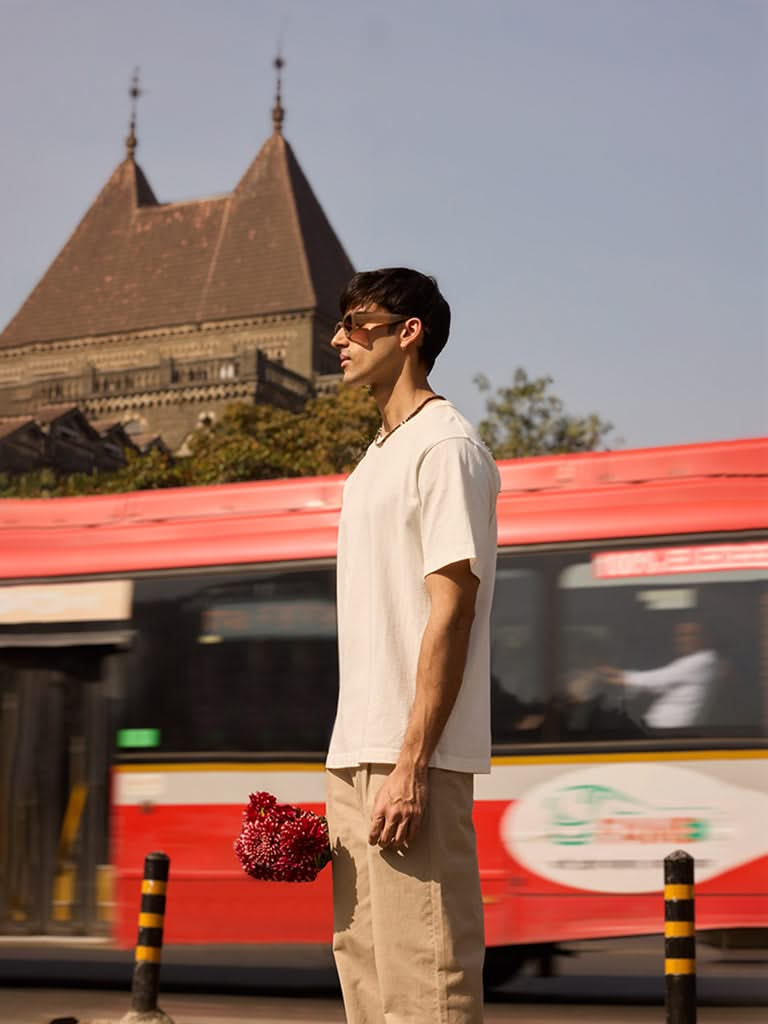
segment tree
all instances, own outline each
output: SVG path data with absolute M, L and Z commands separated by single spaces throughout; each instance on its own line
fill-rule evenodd
M 44 497 L 105 493 L 350 472 L 358 462 L 380 424 L 380 415 L 374 401 L 366 390 L 344 388 L 309 400 L 301 412 L 294 413 L 268 405 L 233 404 L 217 422 L 196 432 L 189 443 L 190 455 L 175 458 L 159 447 L 142 456 L 128 451 L 126 466 L 112 473 L 81 473 L 58 477 L 49 468 L 19 476 L 0 474 L 0 497 Z M 516 369 L 511 387 L 500 388 L 486 401 L 486 418 L 478 425 L 481 436 L 496 458 L 594 450 L 600 446 L 613 427 L 595 414 L 582 418 L 564 413 L 562 401 L 549 391 L 552 377 L 529 379 L 523 368 Z M 482 392 L 490 392 L 490 382 L 481 374 L 474 380 Z
M 49 468 L 18 475 L 0 473 L 0 498 L 67 497 L 183 486 L 190 483 L 186 460 L 177 460 L 161 449 L 155 448 L 141 456 L 132 450 L 126 450 L 126 466 L 111 472 L 81 472 L 59 475 Z
M 599 449 L 614 426 L 603 420 L 595 413 L 582 417 L 567 414 L 561 399 L 549 392 L 553 379 L 549 376 L 530 379 L 525 370 L 518 367 L 514 373 L 511 386 L 499 388 L 486 402 L 486 417 L 479 425 L 479 434 L 496 459 L 511 458 L 547 454 L 590 451 Z M 475 376 L 475 383 L 481 392 L 490 392 L 491 384 L 483 374 Z
M 350 472 L 375 434 L 381 418 L 373 400 L 363 389 L 342 389 L 311 399 L 300 413 L 294 413 L 268 405 L 232 404 L 219 420 L 195 433 L 190 442 L 190 455 L 175 458 L 159 448 L 142 455 L 127 451 L 125 467 L 110 473 L 79 473 L 57 477 L 52 470 L 46 469 L 17 476 L 0 473 L 0 497 L 44 497 L 126 492 L 138 490 Z
M 301 413 L 293 413 L 270 406 L 237 404 L 230 407 L 219 421 L 195 434 L 190 444 L 191 452 L 189 471 L 192 483 L 212 483 L 350 472 L 370 442 L 379 424 L 379 415 L 373 399 L 364 390 L 347 388 L 309 400 Z

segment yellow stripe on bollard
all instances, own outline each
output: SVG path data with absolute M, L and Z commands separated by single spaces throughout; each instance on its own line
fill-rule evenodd
M 694 896 L 694 889 L 693 885 L 685 884 L 666 884 L 664 888 L 664 900 L 691 900 Z
M 669 938 L 690 937 L 695 935 L 695 926 L 693 921 L 682 921 L 676 922 L 668 920 L 665 924 L 665 938 Z
M 141 891 L 142 894 L 155 895 L 165 895 L 167 887 L 167 882 L 163 881 L 145 878 L 142 882 Z
M 140 912 L 138 919 L 138 926 L 141 928 L 162 928 L 164 924 L 164 914 Z
M 160 963 L 161 959 L 162 949 L 159 947 L 141 946 L 137 946 L 135 952 L 135 960 L 145 962 Z
M 665 973 L 668 975 L 685 975 L 696 974 L 695 959 L 671 959 L 669 958 L 665 960 Z

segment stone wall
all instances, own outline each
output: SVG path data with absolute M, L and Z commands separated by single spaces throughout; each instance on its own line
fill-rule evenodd
M 114 418 L 124 423 L 141 423 L 144 433 L 161 435 L 171 451 L 177 449 L 200 422 L 219 416 L 233 401 L 264 402 L 298 410 L 313 392 L 314 378 L 339 372 L 338 359 L 329 344 L 334 325 L 308 311 L 243 321 L 215 323 L 121 335 L 36 344 L 20 349 L 0 351 L 0 417 L 34 416 L 54 405 L 76 404 L 92 419 Z

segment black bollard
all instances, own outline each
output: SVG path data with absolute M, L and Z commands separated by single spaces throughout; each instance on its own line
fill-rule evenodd
M 666 1017 L 667 1024 L 697 1024 L 694 896 L 694 862 L 692 857 L 681 849 L 665 857 L 664 863 Z
M 132 987 L 132 1009 L 138 1013 L 148 1013 L 157 1011 L 157 1005 L 167 884 L 169 872 L 169 857 L 163 852 L 152 852 L 145 858 L 144 873 L 141 890 L 141 902 L 138 923 L 138 933 Z

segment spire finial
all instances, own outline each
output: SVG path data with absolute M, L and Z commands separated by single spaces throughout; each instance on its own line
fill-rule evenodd
M 281 94 L 282 78 L 281 73 L 285 62 L 279 50 L 273 63 L 276 71 L 276 93 L 275 102 L 272 113 L 274 131 L 279 134 L 282 132 L 282 126 L 285 112 L 281 100 Z
M 137 66 L 134 70 L 129 91 L 129 95 L 131 100 L 131 115 L 130 120 L 129 133 L 126 139 L 126 149 L 128 158 L 133 159 L 137 145 L 136 131 L 136 124 L 138 100 L 142 93 L 140 86 L 139 75 L 139 69 Z

